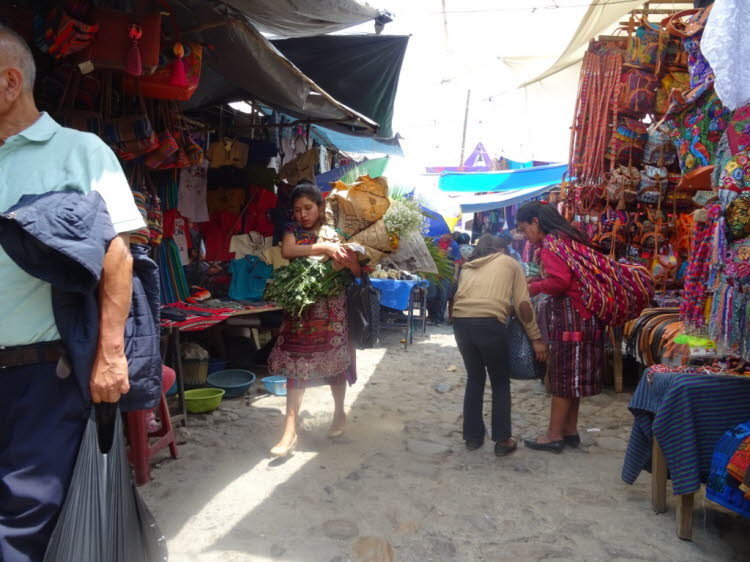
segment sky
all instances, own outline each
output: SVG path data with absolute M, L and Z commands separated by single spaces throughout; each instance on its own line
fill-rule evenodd
M 493 156 L 504 155 L 513 159 L 566 160 L 568 142 L 566 129 L 572 119 L 578 75 L 575 69 L 567 75 L 548 80 L 536 93 L 517 89 L 518 84 L 538 74 L 550 66 L 566 47 L 586 10 L 586 0 L 367 0 L 370 5 L 391 11 L 396 16 L 383 33 L 411 36 L 401 74 L 394 116 L 394 129 L 401 134 L 407 158 L 421 166 L 458 166 L 461 159 L 462 136 L 468 89 L 471 93 L 464 154 L 466 158 L 478 142 L 483 142 Z M 546 111 L 553 122 L 555 134 L 547 135 L 538 122 Z M 346 31 L 373 33 L 371 23 Z

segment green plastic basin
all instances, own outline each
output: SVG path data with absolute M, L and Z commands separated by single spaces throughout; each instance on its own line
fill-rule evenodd
M 185 391 L 185 403 L 188 412 L 194 414 L 211 412 L 219 406 L 225 393 L 224 389 L 208 388 L 202 388 Z

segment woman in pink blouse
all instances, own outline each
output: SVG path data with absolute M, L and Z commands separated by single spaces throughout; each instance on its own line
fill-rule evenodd
M 533 449 L 560 453 L 565 446 L 579 447 L 580 439 L 577 429 L 578 414 L 581 398 L 601 393 L 601 381 L 604 359 L 604 332 L 596 318 L 583 306 L 579 284 L 569 267 L 561 258 L 541 245 L 546 237 L 567 238 L 591 246 L 585 236 L 570 225 L 553 206 L 533 201 L 520 208 L 516 218 L 520 230 L 532 244 L 536 245 L 535 261 L 540 268 L 540 275 L 529 279 L 530 296 L 546 295 L 539 306 L 539 322 L 543 324 L 542 331 L 548 335 L 550 348 L 548 375 L 553 394 L 549 426 L 547 432 L 533 440 L 525 440 L 526 446 Z

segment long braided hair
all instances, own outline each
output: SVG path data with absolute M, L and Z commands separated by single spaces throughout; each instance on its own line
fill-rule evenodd
M 545 235 L 552 234 L 556 236 L 562 235 L 591 248 L 591 244 L 587 236 L 576 229 L 561 215 L 553 205 L 548 204 L 535 201 L 527 203 L 520 208 L 516 216 L 516 222 L 523 222 L 530 223 L 534 218 L 538 219 L 539 226 Z

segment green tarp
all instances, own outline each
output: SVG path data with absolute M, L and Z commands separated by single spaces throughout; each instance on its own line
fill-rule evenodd
M 393 134 L 391 124 L 399 77 L 409 36 L 366 35 L 333 35 L 271 41 L 275 47 L 307 76 L 337 100 L 380 124 L 377 136 L 390 138 Z

